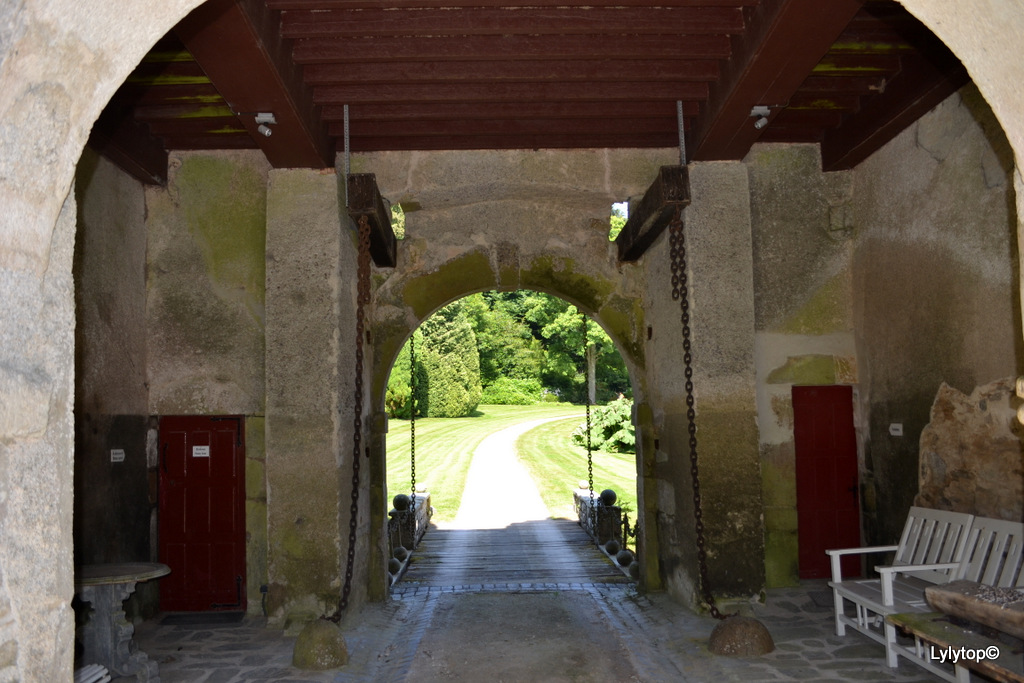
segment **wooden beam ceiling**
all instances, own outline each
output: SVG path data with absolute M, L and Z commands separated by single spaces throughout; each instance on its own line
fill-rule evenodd
M 962 66 L 929 31 L 893 0 L 593 0 L 583 5 L 557 0 L 477 0 L 463 6 L 450 0 L 209 0 L 160 41 L 118 92 L 95 135 L 141 177 L 159 181 L 159 155 L 174 149 L 261 149 L 274 167 L 328 167 L 344 143 L 343 109 L 348 106 L 351 149 L 356 152 L 401 150 L 677 147 L 676 102 L 682 102 L 691 160 L 742 159 L 755 141 L 818 143 L 827 169 L 851 168 L 967 80 Z M 256 112 L 274 113 L 271 137 L 257 133 Z M 752 107 L 769 105 L 768 127 L 755 128 Z M 122 125 L 120 152 L 110 142 L 117 120 Z
M 274 29 L 277 17 L 271 17 L 262 0 L 209 0 L 183 20 L 176 28 L 176 33 L 262 151 L 274 167 L 333 167 L 333 145 L 318 119 L 318 113 L 298 68 L 290 68 L 286 58 L 290 47 L 282 43 Z M 271 113 L 277 122 L 269 126 L 273 135 L 267 136 L 258 131 L 257 113 Z
M 706 111 L 692 133 L 692 160 L 742 159 L 760 135 L 751 116 L 752 107 L 762 105 L 775 112 L 788 105 L 799 87 L 862 6 L 860 0 L 765 0 L 759 6 L 747 9 L 749 30 L 734 38 L 733 58 L 711 90 Z

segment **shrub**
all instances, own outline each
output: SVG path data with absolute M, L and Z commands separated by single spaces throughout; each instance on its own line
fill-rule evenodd
M 542 390 L 539 380 L 533 379 L 516 379 L 505 377 L 500 377 L 491 384 L 484 388 L 480 403 L 496 405 L 532 405 L 541 402 Z
M 598 406 L 591 411 L 591 445 L 594 450 L 629 453 L 635 452 L 635 431 L 632 421 L 632 400 L 622 397 L 604 406 Z M 580 446 L 586 446 L 586 423 L 579 425 L 572 435 L 573 442 Z

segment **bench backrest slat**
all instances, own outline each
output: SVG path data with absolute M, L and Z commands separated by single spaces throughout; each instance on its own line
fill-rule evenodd
M 958 573 L 959 578 L 999 587 L 1015 587 L 1024 585 L 1024 572 L 1022 572 L 1022 551 L 1024 551 L 1024 523 L 976 517 L 970 533 L 968 543 Z
M 911 565 L 960 562 L 970 536 L 969 531 L 975 518 L 970 514 L 916 507 L 911 507 L 907 519 L 893 563 L 895 565 Z M 953 570 L 938 570 L 930 572 L 919 572 L 915 574 L 918 578 L 935 583 L 944 583 L 950 580 Z

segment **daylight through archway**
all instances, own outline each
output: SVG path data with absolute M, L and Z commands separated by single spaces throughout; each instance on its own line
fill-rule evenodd
M 409 571 L 407 581 L 439 581 L 433 566 L 441 552 L 449 566 L 469 548 L 556 544 L 543 551 L 550 561 L 524 557 L 538 579 L 574 571 L 581 579 L 595 573 L 605 580 L 623 577 L 629 568 L 612 560 L 627 545 L 636 550 L 629 534 L 636 517 L 636 462 L 630 377 L 622 357 L 602 328 L 566 301 L 539 291 L 479 292 L 450 303 L 425 320 L 403 347 L 391 372 L 385 402 L 389 420 L 387 462 L 387 501 L 394 506 L 389 521 L 390 571 L 394 580 Z M 505 573 L 523 579 L 523 554 L 511 561 L 499 554 L 468 561 L 493 579 Z M 427 551 L 406 560 L 429 520 Z M 602 558 L 584 541 L 586 528 L 609 552 Z M 401 496 L 415 500 L 417 524 L 410 527 L 412 515 L 399 512 L 407 503 Z M 590 472 L 586 433 L 587 400 L 591 403 Z M 614 489 L 619 500 L 601 506 L 600 492 Z M 581 541 L 589 546 L 590 558 L 579 558 Z M 600 526 L 591 510 L 602 509 Z

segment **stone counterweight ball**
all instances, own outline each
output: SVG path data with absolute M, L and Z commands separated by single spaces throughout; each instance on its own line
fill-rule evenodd
M 411 502 L 411 498 L 406 494 L 397 494 L 393 500 L 393 505 L 396 510 L 400 511 L 404 511 L 409 509 Z
M 762 655 L 774 651 L 774 643 L 770 634 L 762 623 L 753 618 L 740 616 L 732 616 L 720 622 L 712 632 L 709 641 L 709 651 L 721 655 L 746 657 Z
M 409 555 L 409 551 L 403 546 L 399 546 L 394 549 L 393 553 L 393 557 L 400 561 L 404 561 Z
M 388 560 L 388 570 L 390 574 L 395 574 L 400 570 L 402 566 L 402 562 L 396 558 L 393 557 Z
M 611 489 L 606 489 L 601 492 L 599 497 L 602 504 L 606 506 L 606 507 L 610 507 L 614 505 L 617 499 L 617 495 L 615 491 Z
M 613 556 L 617 555 L 620 550 L 620 545 L 617 541 L 613 539 L 608 541 L 605 546 L 605 550 L 608 554 Z
M 634 556 L 632 552 L 628 549 L 624 549 L 619 552 L 616 557 L 618 564 L 624 567 L 628 567 L 633 561 Z

